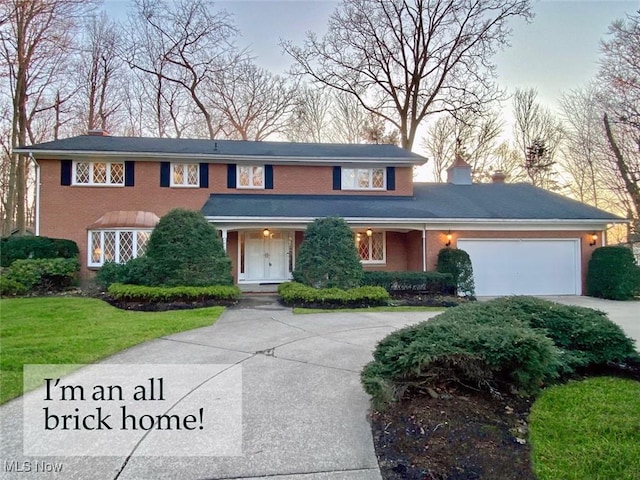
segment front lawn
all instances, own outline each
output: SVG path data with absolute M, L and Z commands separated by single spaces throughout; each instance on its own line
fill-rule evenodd
M 215 322 L 224 309 L 220 307 L 160 312 L 136 312 L 117 309 L 98 299 L 49 297 L 40 298 L 2 299 L 0 310 L 0 404 L 22 394 L 23 364 L 85 364 L 95 362 L 117 352 L 145 341 L 182 331 L 210 325 Z
M 539 480 L 565 479 L 569 480 L 598 479 L 636 480 L 640 474 L 640 382 L 614 378 L 599 377 L 546 389 L 533 405 L 530 417 L 530 434 L 532 445 L 534 470 Z

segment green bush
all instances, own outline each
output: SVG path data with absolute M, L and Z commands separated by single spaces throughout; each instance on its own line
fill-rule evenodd
M 396 272 L 374 271 L 365 271 L 364 274 L 362 284 L 370 286 L 379 286 L 384 288 L 391 294 L 416 293 L 425 293 L 435 295 L 449 295 L 455 293 L 455 286 L 453 282 L 453 276 L 449 273 L 429 272 L 400 271 Z
M 174 209 L 161 218 L 150 237 L 145 256 L 149 259 L 132 263 L 136 270 L 127 272 L 136 277 L 136 281 L 149 286 L 187 286 L 232 285 L 231 262 L 225 251 L 215 228 L 198 212 L 181 209 Z
M 346 290 L 335 288 L 318 289 L 294 282 L 280 284 L 278 288 L 278 292 L 285 304 L 292 306 L 316 306 L 337 307 L 360 306 L 375 306 L 387 304 L 390 298 L 388 292 L 381 287 L 367 286 L 354 288 Z
M 441 273 L 448 273 L 452 275 L 456 286 L 457 294 L 461 296 L 467 296 L 471 297 L 475 296 L 475 288 L 472 265 L 469 255 L 464 250 L 447 248 L 444 248 L 439 251 L 437 263 L 437 271 Z
M 51 259 L 15 260 L 10 266 L 4 270 L 3 275 L 7 280 L 20 284 L 28 291 L 47 290 L 59 290 L 67 287 L 72 284 L 75 280 L 80 267 L 77 259 L 53 258 Z
M 636 295 L 640 295 L 640 267 L 636 265 L 633 254 L 629 248 L 612 246 L 597 248 L 593 253 L 588 266 L 587 283 L 587 295 L 615 300 L 627 300 L 632 298 Z
M 359 286 L 363 275 L 363 270 L 355 243 L 353 233 L 345 221 L 337 217 L 329 217 L 316 220 L 307 226 L 303 243 L 300 247 L 296 262 L 296 268 L 293 274 L 294 281 L 316 288 L 337 288 L 346 289 Z
M 109 295 L 118 300 L 141 302 L 171 302 L 188 301 L 186 302 L 211 300 L 220 301 L 232 301 L 236 300 L 240 297 L 241 293 L 237 286 L 219 285 L 198 287 L 192 286 L 162 287 L 135 285 L 126 285 L 117 283 L 113 283 L 108 290 Z
M 523 297 L 511 297 L 480 303 L 472 303 L 450 309 L 431 320 L 394 332 L 381 341 L 374 352 L 374 361 L 365 367 L 361 376 L 364 387 L 378 405 L 396 399 L 407 387 L 435 385 L 440 382 L 454 380 L 473 388 L 515 390 L 528 394 L 536 393 L 542 384 L 552 382 L 582 366 L 604 364 L 610 361 L 623 361 L 637 358 L 632 341 L 600 312 L 585 308 L 569 307 L 538 299 Z
M 59 239 L 37 236 L 18 236 L 3 238 L 0 241 L 0 266 L 7 267 L 11 265 L 15 260 L 28 259 L 59 258 L 76 258 L 79 252 L 77 244 L 71 240 L 63 239 Z
M 149 258 L 145 256 L 134 258 L 125 263 L 119 264 L 112 262 L 107 262 L 97 271 L 95 279 L 96 283 L 103 289 L 108 289 L 110 285 L 116 283 L 142 285 L 149 283 L 153 275 L 152 267 L 153 263 Z
M 0 296 L 17 296 L 26 294 L 28 291 L 27 287 L 15 280 L 8 278 L 5 276 L 0 276 Z

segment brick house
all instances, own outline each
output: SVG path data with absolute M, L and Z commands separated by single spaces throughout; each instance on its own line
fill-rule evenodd
M 123 262 L 142 253 L 157 219 L 176 206 L 201 211 L 221 232 L 223 242 L 232 262 L 235 282 L 247 285 L 284 282 L 290 278 L 307 223 L 318 217 L 342 216 L 354 230 L 354 239 L 366 270 L 435 270 L 438 250 L 446 246 L 462 248 L 472 256 L 477 295 L 530 294 L 582 294 L 588 262 L 594 247 L 602 245 L 606 228 L 624 220 L 609 213 L 526 184 L 507 184 L 499 174 L 491 184 L 472 184 L 470 167 L 460 159 L 449 169 L 448 184 L 413 183 L 413 167 L 425 163 L 425 158 L 392 145 L 314 144 L 212 140 L 113 137 L 96 133 L 15 149 L 36 161 L 40 180 L 37 202 L 37 234 L 75 240 L 80 248 L 81 274 L 86 279 L 106 261 Z

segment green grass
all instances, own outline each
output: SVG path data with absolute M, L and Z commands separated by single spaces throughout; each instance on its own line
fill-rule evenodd
M 613 378 L 599 377 L 552 387 L 544 391 L 533 405 L 530 417 L 530 435 L 533 452 L 534 470 L 539 480 L 612 480 L 636 480 L 640 478 L 640 382 Z
M 170 334 L 213 324 L 222 312 L 224 307 L 216 307 L 188 310 L 178 310 L 163 312 L 137 312 L 120 310 L 100 300 L 87 298 L 74 298 L 46 297 L 48 298 L 2 299 L 0 305 L 0 404 L 22 394 L 23 386 L 23 364 L 83 364 L 92 363 L 124 349 L 148 340 Z
M 293 314 L 336 313 L 350 313 L 355 312 L 359 313 L 370 312 L 408 312 L 417 311 L 415 312 L 424 311 L 445 311 L 444 307 L 412 306 L 377 306 L 379 307 L 357 308 L 333 309 L 323 309 L 313 308 L 297 307 L 293 308 Z

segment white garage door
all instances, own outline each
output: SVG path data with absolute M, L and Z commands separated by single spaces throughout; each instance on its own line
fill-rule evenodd
M 534 240 L 458 239 L 457 247 L 467 252 L 471 258 L 477 296 L 512 295 L 580 295 L 581 287 L 579 240 L 538 239 Z

